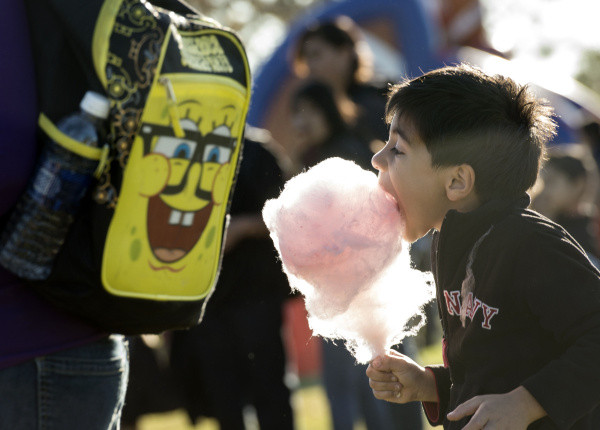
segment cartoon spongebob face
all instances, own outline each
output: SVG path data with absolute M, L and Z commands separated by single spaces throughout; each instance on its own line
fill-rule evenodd
M 216 175 L 223 166 L 228 166 L 236 141 L 232 138 L 229 126 L 223 125 L 204 135 L 186 123 L 182 125 L 186 136 L 181 138 L 170 136 L 168 128 L 147 127 L 154 133 L 158 133 L 151 148 L 152 154 L 162 154 L 169 162 L 169 174 L 164 187 L 160 192 L 149 197 L 147 224 L 149 244 L 154 256 L 161 262 L 172 263 L 184 257 L 194 246 L 205 229 L 214 205 L 213 190 Z
M 167 76 L 178 99 L 174 106 L 165 95 L 165 88 L 157 83 L 150 93 L 148 102 L 156 109 L 144 111 L 141 128 L 132 147 L 118 205 L 110 228 L 104 255 L 102 274 L 105 287 L 115 294 L 138 297 L 162 298 L 197 299 L 205 296 L 210 290 L 217 272 L 226 207 L 240 147 L 239 141 L 245 113 L 242 108 L 247 95 L 245 88 L 225 84 L 216 76 L 193 75 L 194 82 L 189 81 L 190 75 L 184 77 L 175 74 Z M 184 271 L 190 276 L 172 276 Z M 137 282 L 130 282 L 132 275 Z

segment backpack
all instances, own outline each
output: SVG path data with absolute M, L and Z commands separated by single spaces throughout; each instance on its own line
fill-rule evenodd
M 237 174 L 246 114 L 250 97 L 250 78 L 247 58 L 241 42 L 233 32 L 204 17 L 180 1 L 107 0 L 86 1 L 85 8 L 76 0 L 27 1 L 41 111 L 39 126 L 44 133 L 60 142 L 61 134 L 54 125 L 55 121 L 74 110 L 85 91 L 92 90 L 106 94 L 111 102 L 106 143 L 101 149 L 70 145 L 80 155 L 99 160 L 98 183 L 86 196 L 57 258 L 49 279 L 31 284 L 36 291 L 56 305 L 86 319 L 107 332 L 129 334 L 158 333 L 168 329 L 185 328 L 197 324 L 219 273 L 229 203 Z

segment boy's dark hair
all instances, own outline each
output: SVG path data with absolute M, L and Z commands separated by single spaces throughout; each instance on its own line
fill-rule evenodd
M 534 185 L 545 153 L 545 145 L 555 133 L 556 124 L 552 118 L 552 108 L 537 99 L 528 89 L 501 75 L 490 76 L 467 64 L 433 70 L 419 77 L 396 85 L 391 88 L 386 108 L 386 119 L 389 123 L 397 113 L 410 121 L 431 155 L 433 167 L 468 164 L 475 170 L 475 191 L 482 202 L 495 198 L 510 198 L 519 197 Z

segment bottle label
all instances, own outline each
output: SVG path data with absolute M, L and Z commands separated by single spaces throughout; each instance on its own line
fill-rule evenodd
M 81 166 L 76 170 L 71 166 L 65 165 L 65 160 L 60 158 L 51 151 L 45 151 L 41 162 L 30 191 L 31 197 L 39 204 L 50 210 L 70 213 L 74 213 L 79 205 L 79 203 L 90 185 L 91 179 L 89 172 L 82 172 Z

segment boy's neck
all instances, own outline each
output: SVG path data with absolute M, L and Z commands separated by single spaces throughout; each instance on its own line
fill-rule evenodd
M 455 202 L 450 202 L 448 209 L 446 213 L 451 210 L 455 210 L 459 212 L 464 213 L 470 212 L 476 209 L 481 206 L 481 202 L 475 193 L 470 193 L 467 197 Z M 435 227 L 440 232 L 443 221 L 443 219 L 439 221 L 439 225 Z
M 481 202 L 475 193 L 471 193 L 467 197 L 456 203 L 456 206 L 452 208 L 462 213 L 470 212 L 476 209 L 481 206 Z

